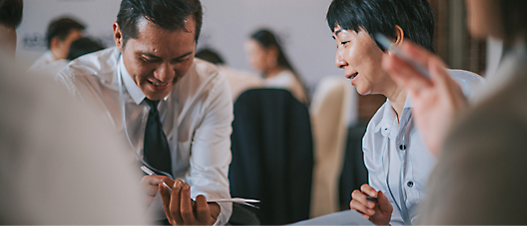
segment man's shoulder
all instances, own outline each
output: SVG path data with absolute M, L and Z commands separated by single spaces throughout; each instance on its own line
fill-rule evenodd
M 195 59 L 187 75 L 185 75 L 181 81 L 182 84 L 185 84 L 196 88 L 204 86 L 210 87 L 214 87 L 222 83 L 227 81 L 223 73 L 219 73 L 219 68 L 213 64 L 203 60 L 196 58 Z M 211 90 L 209 89 L 200 89 L 203 90 Z
M 205 78 L 214 77 L 219 75 L 219 71 L 218 67 L 211 63 L 197 58 L 195 58 L 193 64 L 191 71 L 192 70 L 201 78 Z
M 120 54 L 120 50 L 116 47 L 112 47 L 96 52 L 82 56 L 74 60 L 63 70 L 59 73 L 65 78 L 77 79 L 77 78 L 85 76 L 95 76 L 104 79 L 104 77 L 110 75 L 114 73 Z

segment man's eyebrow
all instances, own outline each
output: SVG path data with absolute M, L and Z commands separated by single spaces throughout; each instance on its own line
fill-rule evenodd
M 180 56 L 175 58 L 176 59 L 178 59 L 186 57 L 192 54 L 194 52 L 192 51 L 189 52 L 184 54 Z
M 160 57 L 153 54 L 144 52 L 140 52 L 139 55 L 142 55 L 153 58 L 160 58 Z

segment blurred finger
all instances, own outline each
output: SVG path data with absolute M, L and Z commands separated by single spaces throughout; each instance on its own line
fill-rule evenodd
M 360 189 L 361 192 L 371 197 L 376 197 L 377 195 L 377 191 L 373 188 L 367 184 L 363 184 Z
M 182 217 L 180 213 L 180 196 L 182 184 L 182 180 L 176 180 L 172 189 L 170 205 L 170 215 L 173 217 L 177 224 L 183 224 L 184 222 Z
M 200 195 L 196 197 L 196 216 L 198 220 L 198 221 L 202 222 L 206 219 L 207 219 L 211 217 L 210 209 L 207 202 L 206 197 L 202 195 Z
M 184 183 L 181 188 L 180 197 L 180 210 L 181 216 L 186 225 L 187 224 L 188 224 L 195 221 L 195 217 L 193 211 L 192 201 L 190 197 L 190 186 L 186 183 Z
M 350 209 L 359 211 L 360 213 L 365 214 L 370 216 L 374 214 L 374 213 L 373 209 L 371 209 L 367 208 L 364 204 L 356 200 L 352 200 L 350 203 Z
M 162 181 L 166 183 L 170 188 L 174 187 L 175 180 L 172 179 L 168 177 L 164 177 L 163 179 L 162 177 Z
M 170 209 L 170 195 L 168 191 L 168 189 L 165 185 L 161 185 L 160 187 L 159 185 L 159 191 L 161 195 L 164 209 L 165 211 L 166 216 L 168 220 L 171 224 L 176 224 L 176 222 L 174 216 L 171 214 Z

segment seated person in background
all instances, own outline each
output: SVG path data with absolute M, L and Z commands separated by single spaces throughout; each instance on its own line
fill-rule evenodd
M 104 47 L 99 42 L 87 37 L 82 37 L 72 42 L 70 47 L 69 52 L 66 58 L 67 60 L 71 61 L 83 55 L 94 52 L 104 49 Z
M 263 29 L 257 31 L 251 35 L 250 39 L 246 43 L 245 47 L 250 63 L 256 70 L 262 74 L 263 78 L 263 87 L 280 88 L 290 91 L 295 98 L 306 105 L 309 103 L 307 92 L 300 78 L 289 62 L 274 34 L 268 30 Z
M 377 225 L 398 224 L 411 224 L 415 222 L 419 210 L 418 206 L 426 195 L 426 183 L 428 176 L 436 161 L 436 157 L 426 147 L 412 117 L 412 103 L 405 89 L 396 83 L 381 67 L 382 57 L 391 53 L 378 45 L 372 37 L 378 32 L 390 38 L 395 45 L 399 45 L 405 40 L 411 40 L 433 52 L 434 17 L 432 9 L 427 0 L 333 0 L 327 12 L 327 21 L 336 42 L 337 50 L 335 60 L 336 66 L 344 70 L 345 75 L 362 95 L 383 94 L 387 99 L 370 121 L 363 139 L 364 162 L 369 174 L 369 183 L 361 186 L 360 190 L 353 191 L 350 208 L 358 211 L 371 221 Z M 456 70 L 448 70 L 450 75 L 463 89 L 465 95 L 470 94 L 475 86 L 483 81 L 477 74 Z M 377 202 L 367 200 L 368 196 L 377 198 Z
M 48 51 L 46 52 L 38 59 L 34 63 L 28 70 L 36 72 L 48 68 L 57 68 L 61 69 L 65 67 L 64 63 L 69 63 L 66 61 L 59 61 L 67 59 L 71 43 L 81 37 L 84 30 L 85 30 L 85 26 L 72 18 L 64 17 L 55 20 L 50 23 L 46 32 L 46 36 Z
M 41 75 L 47 75 L 55 78 L 59 72 L 65 68 L 69 64 L 71 60 L 75 59 L 80 56 L 93 52 L 104 49 L 101 44 L 87 37 L 82 37 L 72 42 L 69 51 L 68 55 L 65 59 L 61 59 L 53 62 L 42 67 L 37 70 L 33 69 L 28 71 L 37 73 Z
M 208 61 L 216 65 L 219 69 L 220 73 L 224 74 L 228 81 L 230 86 L 233 99 L 234 102 L 240 94 L 249 89 L 254 88 L 258 88 L 262 87 L 262 79 L 247 72 L 241 71 L 233 68 L 227 65 L 217 52 L 211 49 L 202 49 L 196 53 L 195 57 Z
M 140 187 L 131 184 L 139 179 L 139 174 L 132 171 L 133 166 L 125 160 L 124 152 L 126 143 L 96 118 L 94 111 L 76 101 L 55 83 L 42 78 L 28 76 L 14 61 L 16 45 L 16 27 L 21 23 L 23 8 L 22 0 L 0 0 L 0 41 L 0 87 L 0 103 L 4 109 L 0 113 L 0 182 L 0 224 L 21 225 L 27 224 L 46 225 L 147 224 L 140 196 Z
M 439 154 L 437 165 L 430 176 L 428 197 L 421 207 L 422 214 L 419 224 L 442 225 L 527 225 L 527 198 L 526 161 L 527 111 L 524 104 L 527 97 L 527 0 L 466 0 L 468 28 L 472 36 L 483 39 L 491 37 L 496 40 L 503 41 L 506 51 L 495 75 L 490 75 L 484 91 L 474 102 L 467 106 L 467 100 L 459 93 L 460 88 L 448 75 L 440 58 L 409 42 L 403 43 L 401 50 L 430 71 L 431 79 L 425 79 L 408 64 L 394 56 L 384 56 L 383 65 L 393 79 L 406 88 L 414 104 L 416 122 L 429 148 Z
M 22 0 L 0 0 L 0 47 L 4 56 L 5 57 L 14 59 L 16 52 L 17 33 L 16 32 L 17 27 L 20 25 L 22 18 L 23 4 Z
M 216 67 L 202 60 L 193 58 L 202 23 L 202 8 L 199 0 L 123 0 L 116 21 L 113 25 L 116 47 L 110 48 L 84 56 L 71 62 L 66 69 L 59 73 L 60 79 L 68 87 L 70 91 L 91 105 L 103 111 L 117 131 L 130 142 L 130 153 L 136 152 L 139 161 L 159 175 L 145 176 L 142 182 L 151 201 L 158 192 L 162 195 L 166 216 L 171 224 L 199 224 L 204 225 L 225 224 L 231 215 L 232 203 L 207 203 L 207 199 L 216 198 L 230 198 L 228 172 L 231 157 L 230 148 L 230 135 L 232 131 L 233 110 L 231 96 L 227 81 L 223 75 L 219 74 Z M 163 182 L 173 189 L 170 196 Z

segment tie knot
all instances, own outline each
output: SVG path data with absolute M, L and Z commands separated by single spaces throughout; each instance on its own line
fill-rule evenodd
M 159 103 L 159 100 L 151 100 L 147 98 L 145 98 L 146 103 L 150 106 L 151 110 L 157 111 L 157 107 Z

